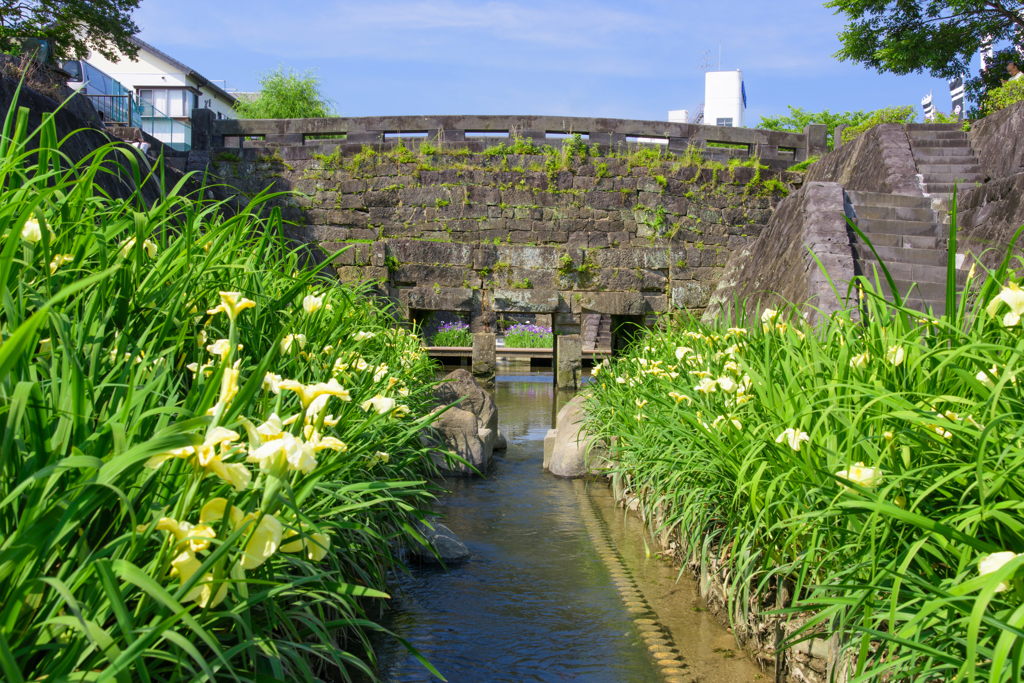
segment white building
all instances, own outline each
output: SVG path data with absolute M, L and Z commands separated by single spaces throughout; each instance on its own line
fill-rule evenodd
M 734 71 L 706 72 L 704 110 L 704 123 L 708 125 L 744 127 L 745 119 L 746 99 L 742 71 Z
M 122 56 L 115 61 L 108 60 L 95 50 L 89 55 L 88 61 L 134 92 L 140 102 L 182 123 L 190 123 L 192 108 L 207 108 L 213 110 L 218 118 L 236 118 L 233 107 L 236 98 L 224 81 L 213 82 L 186 65 L 136 37 L 129 40 L 139 48 L 136 62 Z

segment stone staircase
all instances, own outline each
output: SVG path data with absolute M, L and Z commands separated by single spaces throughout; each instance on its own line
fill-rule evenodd
M 869 239 L 888 269 L 900 294 L 911 308 L 923 311 L 928 307 L 938 314 L 945 309 L 946 250 L 944 226 L 932 205 L 932 198 L 890 194 L 848 191 L 844 197 L 846 214 Z M 855 274 L 867 276 L 874 283 L 876 268 L 882 291 L 889 298 L 891 293 L 874 253 L 854 231 L 850 230 L 850 240 L 853 253 Z
M 954 183 L 972 185 L 985 179 L 978 161 L 968 141 L 967 135 L 962 129 L 962 124 L 908 124 L 906 128 L 910 141 L 918 171 L 922 178 L 924 192 L 934 198 L 948 199 L 953 191 Z
M 604 315 L 592 314 L 587 316 L 584 324 L 583 335 L 583 350 L 593 352 L 606 352 L 610 353 L 611 347 L 611 328 L 612 320 L 610 315 Z
M 849 191 L 844 196 L 846 214 L 864 232 L 887 267 L 900 294 L 911 308 L 923 311 L 929 308 L 936 314 L 944 312 L 949 226 L 948 205 L 954 186 L 972 185 L 984 179 L 979 163 L 960 124 L 908 124 L 906 128 L 925 197 Z M 878 260 L 861 238 L 850 229 L 855 274 L 864 275 L 874 281 Z M 892 294 L 879 268 L 878 271 L 882 291 L 889 298 Z M 964 283 L 966 274 L 957 272 L 958 286 Z

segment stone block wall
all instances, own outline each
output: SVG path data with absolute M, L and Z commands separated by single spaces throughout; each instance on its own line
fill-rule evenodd
M 285 160 L 270 147 L 255 155 L 213 150 L 215 171 L 241 200 L 268 187 L 301 193 L 278 201 L 287 220 L 294 222 L 293 237 L 315 246 L 322 258 L 330 258 L 340 280 L 380 280 L 383 290 L 405 310 L 469 311 L 473 332 L 492 331 L 498 313 L 527 313 L 550 316 L 558 334 L 579 334 L 583 313 L 642 316 L 678 309 L 703 311 L 731 255 L 759 238 L 781 198 L 801 185 L 802 174 L 743 166 L 689 166 L 676 162 L 636 165 L 621 157 L 590 157 L 552 170 L 549 155 L 415 154 L 409 151 Z
M 1001 263 L 1015 233 L 1024 223 L 1024 102 L 1020 102 L 973 123 L 968 137 L 984 173 L 988 176 L 982 184 L 974 186 L 966 185 L 959 188 L 957 220 L 958 230 L 958 253 L 967 255 L 968 262 L 963 266 L 968 269 L 972 261 L 977 260 L 989 268 L 997 268 Z M 1014 255 L 1024 258 L 1024 244 L 1018 243 L 1013 250 Z M 1018 262 L 1012 260 L 1011 267 L 1018 268 Z

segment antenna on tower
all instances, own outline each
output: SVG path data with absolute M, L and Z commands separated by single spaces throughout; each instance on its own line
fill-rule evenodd
M 697 68 L 702 70 L 702 71 L 706 72 L 717 66 L 720 70 L 720 62 L 716 64 L 710 62 L 710 56 L 711 50 L 706 50 L 700 53 L 702 55 L 701 63 Z

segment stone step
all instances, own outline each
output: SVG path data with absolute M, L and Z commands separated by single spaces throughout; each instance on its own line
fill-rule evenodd
M 947 199 L 951 196 L 954 190 L 954 183 L 925 183 L 925 192 L 934 197 L 941 197 Z M 967 184 L 961 183 L 956 186 L 959 192 L 974 187 L 974 182 Z
M 960 173 L 952 172 L 950 173 L 927 173 L 923 174 L 925 183 L 929 184 L 950 183 L 958 182 L 972 185 L 977 182 L 984 182 L 985 176 L 980 173 Z
M 931 174 L 944 174 L 953 173 L 958 174 L 967 173 L 982 174 L 982 169 L 978 162 L 974 159 L 967 161 L 960 157 L 950 157 L 951 163 L 938 163 L 934 164 L 918 163 L 917 166 L 918 172 L 927 176 Z
M 857 205 L 852 206 L 856 218 L 896 220 L 930 222 L 934 221 L 934 214 L 931 208 L 919 208 L 900 206 L 883 206 Z
M 945 267 L 947 257 L 944 250 L 932 249 L 918 249 L 875 245 L 875 250 L 880 258 L 890 267 L 897 264 L 939 266 Z M 856 243 L 850 245 L 854 258 L 859 260 L 872 261 L 878 260 L 870 248 L 862 244 Z
M 897 207 L 920 208 L 927 209 L 932 207 L 930 198 L 917 196 L 853 191 L 847 191 L 846 194 L 851 205 L 856 206 Z
M 908 133 L 925 132 L 931 131 L 934 132 L 951 132 L 958 131 L 962 132 L 963 128 L 963 123 L 914 123 L 910 124 L 906 124 L 905 128 Z
M 910 138 L 911 145 L 913 149 L 924 148 L 963 148 L 970 149 L 970 145 L 966 137 L 959 139 L 933 138 Z
M 930 157 L 948 157 L 963 156 L 973 157 L 974 155 L 972 148 L 965 146 L 950 147 L 932 146 L 927 147 L 913 147 L 913 153 L 916 160 L 922 161 Z
M 906 235 L 898 233 L 864 232 L 865 236 L 875 247 L 882 246 L 918 249 L 933 249 L 944 248 L 944 242 L 940 237 L 925 235 Z M 849 230 L 851 243 L 862 244 L 864 243 L 860 236 L 855 232 Z
M 895 282 L 915 282 L 927 288 L 930 293 L 933 287 L 941 285 L 943 296 L 946 277 L 946 267 L 903 263 L 891 263 L 886 260 L 885 265 Z M 855 259 L 855 271 L 868 276 L 873 283 L 875 269 L 878 264 L 877 260 L 861 259 Z M 878 271 L 879 278 L 884 282 L 884 274 L 879 266 Z M 901 293 L 909 291 L 909 286 L 900 288 Z
M 939 139 L 944 139 L 967 140 L 967 135 L 963 130 L 953 131 L 943 131 L 924 130 L 920 131 L 908 131 L 908 136 L 912 142 L 920 140 Z
M 861 230 L 866 233 L 898 234 L 903 235 L 935 236 L 939 236 L 938 226 L 930 221 L 916 221 L 858 218 L 854 221 Z
M 921 165 L 938 167 L 941 166 L 957 166 L 977 164 L 979 163 L 975 156 L 970 156 L 968 159 L 963 156 L 939 156 L 931 157 L 919 155 L 915 155 L 915 160 L 920 170 Z

